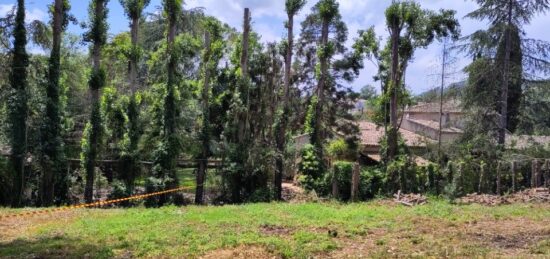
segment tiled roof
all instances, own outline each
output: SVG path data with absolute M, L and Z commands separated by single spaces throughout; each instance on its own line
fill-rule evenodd
M 439 122 L 434 121 L 430 120 L 409 119 L 408 119 L 406 120 L 425 126 L 438 131 L 439 129 Z M 463 133 L 463 131 L 462 130 L 455 127 L 447 127 L 442 129 L 442 132 L 449 133 Z
M 361 144 L 368 146 L 379 146 L 380 139 L 384 136 L 385 132 L 383 127 L 379 127 L 375 124 L 371 122 L 363 121 L 359 122 L 359 126 L 361 133 Z M 427 142 L 433 142 L 425 137 L 404 129 L 399 130 L 407 145 L 411 147 L 425 147 Z
M 430 103 L 418 103 L 417 105 L 409 107 L 404 111 L 407 112 L 427 112 L 431 113 L 435 112 L 439 113 L 440 111 L 440 103 L 434 102 Z M 463 112 L 460 101 L 456 100 L 451 100 L 443 103 L 443 111 L 447 113 L 461 113 Z

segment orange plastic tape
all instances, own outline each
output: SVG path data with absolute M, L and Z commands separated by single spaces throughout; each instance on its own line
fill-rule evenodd
M 181 187 L 177 188 L 168 190 L 145 194 L 137 195 L 118 199 L 102 201 L 95 202 L 68 206 L 49 209 L 31 211 L 13 214 L 4 215 L 0 215 L 0 220 L 4 219 L 17 218 L 21 217 L 38 215 L 70 210 L 75 209 L 91 207 L 100 206 L 117 203 L 125 201 L 141 199 L 164 194 L 181 191 L 193 188 L 194 187 Z

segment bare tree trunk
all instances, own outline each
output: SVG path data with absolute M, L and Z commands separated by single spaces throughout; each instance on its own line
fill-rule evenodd
M 395 157 L 397 152 L 397 138 L 398 120 L 397 116 L 398 102 L 397 98 L 399 85 L 399 72 L 397 71 L 399 66 L 399 56 L 398 58 L 399 36 L 400 32 L 397 24 L 395 22 L 391 26 L 392 57 L 391 72 L 391 79 L 392 81 L 390 91 L 390 128 L 387 140 L 388 142 L 388 160 L 392 161 Z
M 503 146 L 505 145 L 506 132 L 507 126 L 508 98 L 509 72 L 511 49 L 511 38 L 512 16 L 512 0 L 508 0 L 508 18 L 506 30 L 505 35 L 505 53 L 504 68 L 502 74 L 503 79 L 501 93 L 501 108 L 500 125 L 498 137 L 498 143 Z
M 210 76 L 208 64 L 211 60 L 203 60 L 203 70 L 204 75 L 202 97 L 202 108 L 203 112 L 202 119 L 203 123 L 202 130 L 202 148 L 198 163 L 199 166 L 197 171 L 196 180 L 196 187 L 195 204 L 199 205 L 203 203 L 204 191 L 204 184 L 207 167 L 208 160 L 209 156 L 209 141 L 210 143 L 209 134 L 209 88 L 209 82 Z M 207 31 L 204 38 L 204 47 L 207 53 L 211 52 L 210 35 Z M 208 54 L 206 56 L 210 57 Z
M 439 122 L 438 143 L 438 154 L 440 162 L 442 161 L 442 154 L 441 150 L 442 138 L 442 131 L 443 127 L 442 123 L 443 119 L 443 98 L 445 83 L 445 79 L 447 52 L 447 44 L 446 39 L 443 46 L 442 68 L 441 78 L 440 97 L 440 101 Z
M 313 139 L 313 142 L 318 145 L 320 145 L 324 138 L 325 134 L 322 123 L 324 99 L 327 78 L 328 68 L 328 61 L 326 56 L 322 56 L 320 60 L 320 75 L 317 87 L 317 103 L 315 111 L 315 132 L 316 136 L 313 136 L 317 139 Z M 329 25 L 329 21 L 325 19 L 322 23 L 321 40 L 321 46 L 326 47 L 328 43 Z M 318 150 L 319 153 L 323 150 Z
M 240 62 L 242 77 L 242 86 L 241 93 L 246 92 L 246 105 L 247 109 L 245 114 L 242 114 L 242 112 L 237 113 L 238 126 L 237 139 L 239 143 L 243 144 L 247 142 L 248 131 L 249 123 L 250 93 L 248 85 L 248 53 L 249 45 L 250 21 L 250 12 L 249 8 L 245 8 L 244 11 L 242 49 Z M 233 179 L 232 202 L 240 202 L 241 200 L 240 196 L 241 184 L 241 177 L 240 173 L 233 174 Z M 248 150 L 241 150 L 238 152 L 248 152 Z M 246 160 L 241 162 L 246 163 Z
M 294 15 L 290 14 L 288 15 L 287 34 L 287 47 L 285 61 L 284 89 L 283 106 L 283 113 L 280 120 L 279 130 L 277 134 L 277 146 L 279 153 L 276 159 L 276 172 L 275 181 L 276 197 L 278 200 L 282 200 L 282 182 L 284 171 L 284 158 L 286 143 L 286 132 L 288 123 L 288 119 L 290 111 L 289 103 L 290 93 L 290 81 L 294 39 L 293 35 Z

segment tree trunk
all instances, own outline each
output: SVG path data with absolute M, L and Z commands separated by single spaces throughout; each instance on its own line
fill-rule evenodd
M 202 137 L 201 135 L 202 148 L 198 163 L 198 168 L 196 178 L 196 189 L 195 202 L 198 206 L 203 203 L 204 189 L 204 184 L 207 167 L 207 164 L 209 156 L 209 144 L 210 140 L 209 131 L 209 85 L 210 73 L 209 64 L 210 60 L 204 58 L 202 67 L 204 72 L 202 98 L 202 111 L 203 109 L 202 120 L 203 123 L 202 128 Z M 210 34 L 206 31 L 204 41 L 204 47 L 207 53 L 210 53 L 211 49 L 210 38 Z M 205 56 L 210 57 L 210 55 L 208 54 Z
M 390 102 L 390 127 L 387 140 L 388 142 L 388 152 L 387 156 L 389 161 L 393 160 L 395 158 L 397 151 L 397 138 L 398 120 L 397 116 L 398 102 L 397 98 L 399 85 L 399 72 L 397 71 L 399 66 L 399 59 L 398 55 L 399 39 L 400 32 L 399 25 L 394 21 L 391 27 L 392 58 L 391 71 L 391 75 Z
M 85 201 L 89 203 L 93 201 L 93 195 L 95 171 L 95 162 L 97 157 L 99 137 L 101 128 L 100 113 L 100 96 L 99 89 L 103 86 L 99 85 L 90 85 L 90 91 L 92 106 L 91 117 L 90 115 L 91 129 L 89 139 L 89 149 L 88 160 L 85 165 L 86 173 L 86 182 L 84 195 Z M 101 50 L 103 43 L 94 39 L 92 54 L 93 70 L 95 75 L 99 75 L 101 68 Z M 104 19 L 107 17 L 103 17 L 104 7 L 104 1 L 97 0 L 95 6 L 95 19 Z M 95 83 L 91 81 L 90 83 Z
M 509 69 L 510 63 L 511 41 L 512 13 L 512 0 L 509 0 L 508 5 L 508 18 L 506 30 L 505 35 L 505 44 L 506 42 L 505 51 L 505 55 L 504 66 L 502 74 L 503 80 L 501 92 L 501 110 L 500 125 L 498 137 L 498 144 L 504 147 L 505 143 L 507 123 L 508 101 Z
M 60 156 L 59 149 L 61 145 L 60 140 L 59 92 L 60 64 L 60 50 L 63 18 L 64 14 L 63 5 L 63 0 L 55 0 L 54 4 L 53 23 L 53 42 L 49 64 L 49 69 L 47 86 L 46 119 L 43 145 L 45 157 L 42 158 L 42 165 L 43 173 L 41 187 L 41 200 L 40 202 L 42 206 L 52 206 L 54 198 L 54 186 L 57 185 L 66 191 L 65 185 L 66 178 L 60 175 L 64 173 L 59 163 Z M 56 178 L 60 180 L 56 185 L 55 181 Z
M 284 173 L 284 159 L 286 143 L 286 132 L 288 123 L 288 119 L 290 115 L 289 99 L 290 97 L 290 84 L 291 68 L 293 52 L 293 41 L 294 39 L 293 34 L 294 16 L 291 14 L 288 15 L 287 42 L 287 47 L 285 61 L 284 89 L 283 104 L 283 113 L 280 119 L 279 129 L 277 135 L 277 146 L 279 154 L 276 159 L 276 174 L 275 179 L 276 197 L 278 200 L 282 200 L 282 181 Z
M 312 143 L 316 146 L 317 152 L 320 152 L 321 156 L 318 158 L 322 159 L 322 152 L 321 147 L 325 134 L 322 123 L 324 98 L 328 69 L 328 62 L 327 57 L 325 52 L 320 59 L 320 75 L 317 87 L 317 104 L 315 108 L 315 117 L 314 132 L 311 137 Z M 329 20 L 324 19 L 322 23 L 321 36 L 321 45 L 325 49 L 328 43 L 329 25 Z
M 443 119 L 443 98 L 445 83 L 445 79 L 447 52 L 447 42 L 445 41 L 443 46 L 442 67 L 441 81 L 440 94 L 440 101 L 439 122 L 438 143 L 438 157 L 440 164 L 442 160 L 442 153 L 441 149 L 442 139 L 442 131 L 443 127 L 442 123 Z

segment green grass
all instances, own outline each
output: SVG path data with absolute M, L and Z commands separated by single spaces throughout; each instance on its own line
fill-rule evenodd
M 517 204 L 495 207 L 485 207 L 476 205 L 458 206 L 439 200 L 431 200 L 429 204 L 411 208 L 377 202 L 351 204 L 329 203 L 288 204 L 282 203 L 235 205 L 219 207 L 208 206 L 168 207 L 156 209 L 135 208 L 129 209 L 103 209 L 81 210 L 72 217 L 57 221 L 55 217 L 37 217 L 19 221 L 20 230 L 0 239 L 0 257 L 87 257 L 107 258 L 115 256 L 154 257 L 195 257 L 214 252 L 220 249 L 239 247 L 261 247 L 266 253 L 283 257 L 307 258 L 313 256 L 324 256 L 350 253 L 352 257 L 368 256 L 373 257 L 404 256 L 412 255 L 441 257 L 501 256 L 509 252 L 490 239 L 484 240 L 470 235 L 468 227 L 477 222 L 497 225 L 501 222 L 510 222 L 512 229 L 516 221 L 518 227 L 527 222 L 535 227 L 541 224 L 542 237 L 522 247 L 522 256 L 537 255 L 550 255 L 550 232 L 548 221 L 550 217 L 550 206 Z M 16 210 L 0 209 L 0 213 L 12 213 Z M 494 231 L 488 224 L 487 231 Z M 0 232 L 4 226 L 0 224 Z
M 179 182 L 179 186 L 184 187 L 196 188 L 196 177 L 194 171 L 196 169 L 189 168 L 185 168 L 187 169 L 181 169 L 177 170 L 177 175 Z

